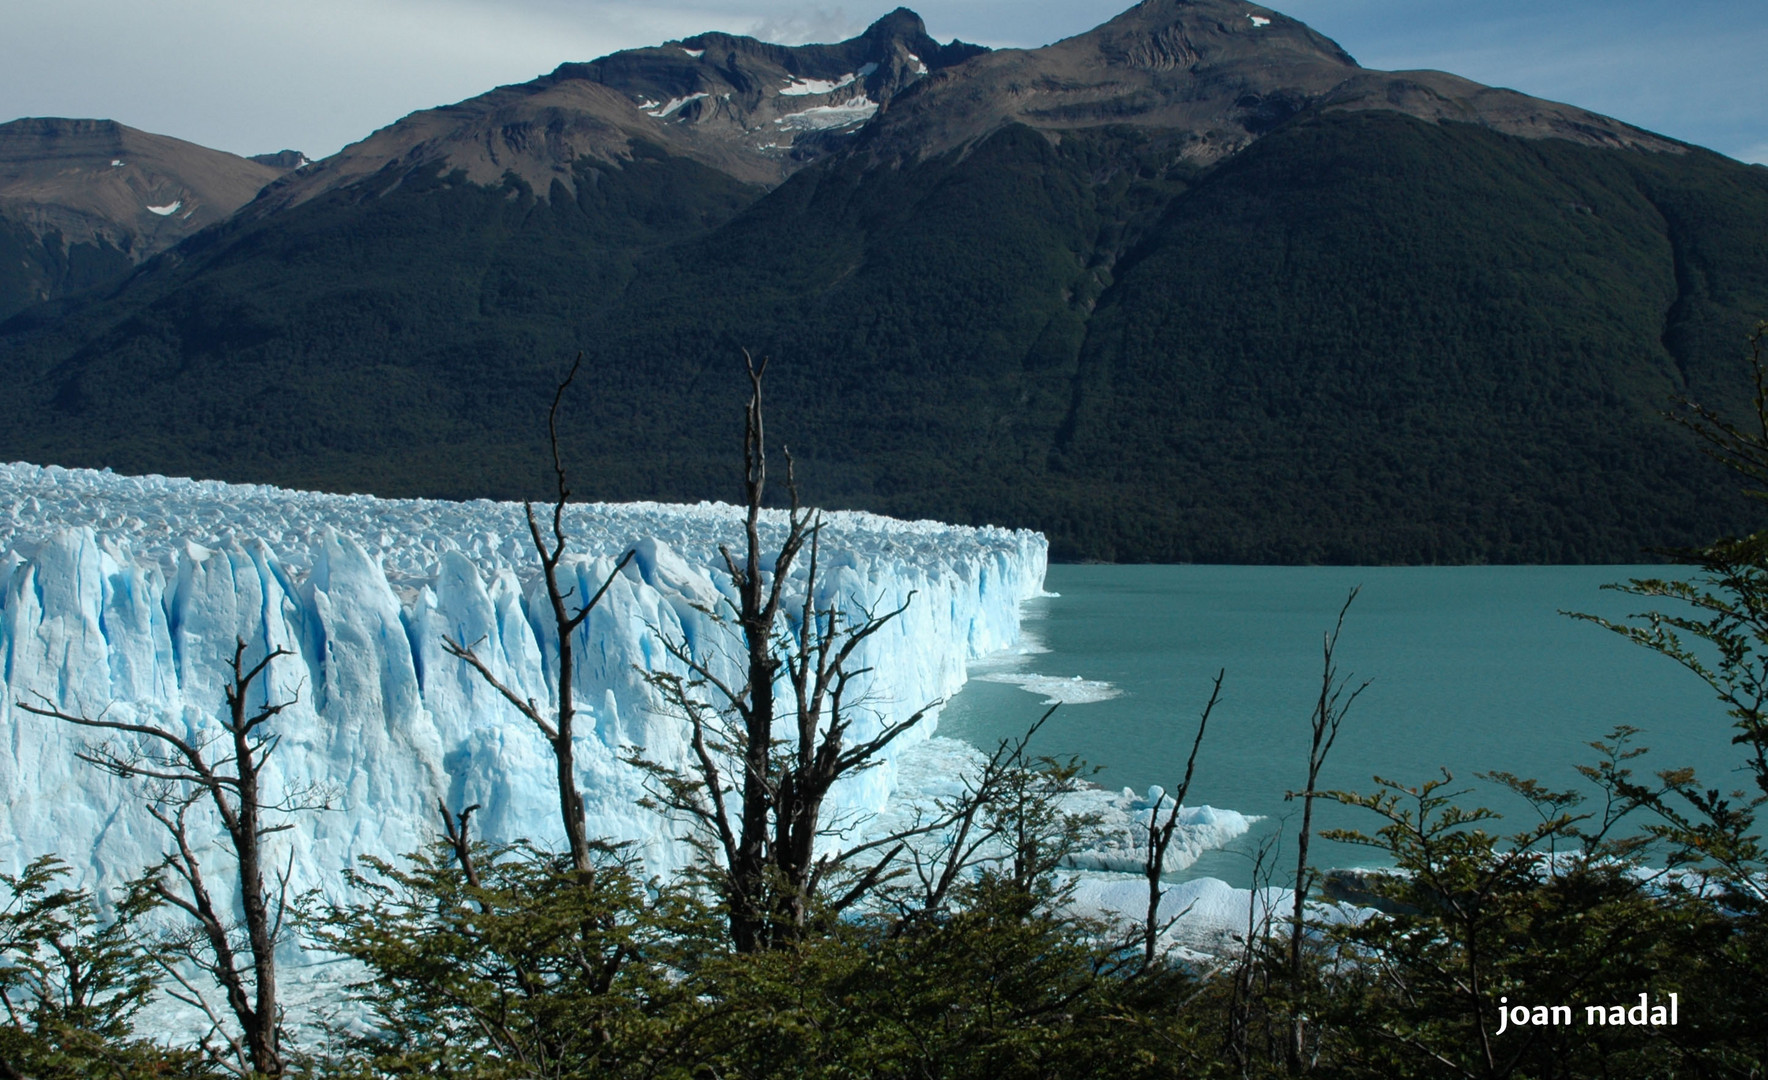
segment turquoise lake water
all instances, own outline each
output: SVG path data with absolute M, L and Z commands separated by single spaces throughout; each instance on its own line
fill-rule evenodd
M 1190 566 L 1051 566 L 1046 587 L 1059 596 L 1034 600 L 1025 608 L 1028 645 L 1046 650 L 980 666 L 944 712 L 938 732 L 988 748 L 1041 716 L 1043 696 L 995 678 L 1042 676 L 1108 683 L 1118 697 L 1060 707 L 1033 749 L 1054 756 L 1078 755 L 1104 768 L 1094 779 L 1106 787 L 1177 786 L 1212 674 L 1225 667 L 1222 701 L 1213 715 L 1188 803 L 1209 803 L 1265 818 L 1243 841 L 1203 859 L 1189 871 L 1246 884 L 1256 843 L 1281 833 L 1279 865 L 1294 863 L 1290 837 L 1300 809 L 1283 794 L 1304 785 L 1309 718 L 1320 688 L 1321 644 L 1351 586 L 1363 587 L 1346 620 L 1337 658 L 1342 676 L 1372 683 L 1353 706 L 1319 782 L 1322 788 L 1369 791 L 1373 774 L 1413 784 L 1451 769 L 1458 787 L 1475 789 L 1463 801 L 1500 809 L 1515 829 L 1534 821 L 1527 806 L 1474 774 L 1502 769 L 1561 789 L 1580 785 L 1574 766 L 1595 760 L 1588 743 L 1623 723 L 1643 730 L 1634 740 L 1652 751 L 1634 764 L 1640 776 L 1668 767 L 1695 766 L 1710 787 L 1741 784 L 1728 719 L 1704 684 L 1674 663 L 1597 626 L 1559 614 L 1567 609 L 1615 617 L 1646 609 L 1645 601 L 1600 590 L 1605 583 L 1675 572 L 1662 566 L 1321 568 Z M 1316 804 L 1316 826 L 1375 829 L 1380 823 L 1366 811 Z M 1379 854 L 1343 845 L 1316 846 L 1319 865 L 1380 865 Z

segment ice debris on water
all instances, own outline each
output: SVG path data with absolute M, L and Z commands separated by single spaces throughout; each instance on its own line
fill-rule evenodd
M 1043 696 L 1045 704 L 1088 704 L 1114 699 L 1123 692 L 1108 681 L 1087 679 L 1078 675 L 1066 677 L 1014 672 L 992 672 L 977 676 L 978 680 L 1016 685 L 1031 693 Z

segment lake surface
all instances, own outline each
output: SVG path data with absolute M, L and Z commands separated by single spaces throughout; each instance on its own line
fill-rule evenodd
M 1255 846 L 1280 835 L 1279 865 L 1293 865 L 1292 829 L 1300 808 L 1283 793 L 1304 786 L 1309 718 L 1320 691 L 1322 642 L 1352 586 L 1362 585 L 1339 642 L 1338 667 L 1353 684 L 1373 680 L 1352 708 L 1321 777 L 1320 787 L 1370 791 L 1374 774 L 1414 784 L 1452 770 L 1458 787 L 1475 789 L 1462 801 L 1503 810 L 1505 832 L 1534 822 L 1528 806 L 1474 774 L 1501 769 L 1562 789 L 1583 784 L 1573 766 L 1596 760 L 1588 744 L 1623 723 L 1643 730 L 1634 740 L 1652 751 L 1634 763 L 1637 776 L 1668 767 L 1695 766 L 1709 786 L 1740 786 L 1729 720 L 1704 684 L 1676 664 L 1595 625 L 1560 614 L 1570 609 L 1616 618 L 1647 608 L 1643 600 L 1600 590 L 1605 583 L 1672 574 L 1679 568 L 1657 566 L 1337 568 L 1059 565 L 1050 567 L 1046 588 L 1058 594 L 1026 605 L 1027 653 L 984 662 L 945 710 L 938 731 L 985 748 L 1022 731 L 1044 711 L 1043 677 L 1069 683 L 1068 696 L 1109 698 L 1062 706 L 1040 734 L 1034 751 L 1055 756 L 1078 755 L 1103 768 L 1095 780 L 1107 787 L 1177 786 L 1212 675 L 1226 668 L 1222 700 L 1211 720 L 1188 803 L 1206 803 L 1266 818 L 1234 848 L 1207 856 L 1188 872 L 1246 884 Z M 1316 827 L 1380 827 L 1373 813 L 1316 803 Z M 1382 865 L 1380 854 L 1344 844 L 1316 846 L 1319 865 Z

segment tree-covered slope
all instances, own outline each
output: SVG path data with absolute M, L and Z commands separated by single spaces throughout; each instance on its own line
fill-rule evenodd
M 1553 140 L 1520 140 L 1461 125 L 1426 126 L 1397 116 L 1311 119 L 1256 143 L 1174 204 L 1094 313 L 1077 370 L 1071 417 L 1057 439 L 1056 470 L 1094 483 L 1089 510 L 1106 504 L 1124 545 L 1163 558 L 1324 560 L 1539 561 L 1637 557 L 1640 545 L 1694 542 L 1699 535 L 1738 527 L 1737 503 L 1659 413 L 1675 395 L 1739 408 L 1747 381 L 1741 338 L 1768 307 L 1768 268 L 1746 238 L 1768 226 L 1768 175 L 1695 150 L 1685 155 L 1599 152 Z M 1143 505 L 1148 489 L 1171 491 L 1165 504 Z
M 1740 504 L 1659 414 L 1676 395 L 1741 406 L 1744 334 L 1768 304 L 1768 275 L 1745 239 L 1768 221 L 1768 174 L 1699 151 L 1678 155 L 1608 151 L 1375 113 L 1303 117 L 1213 169 L 1196 173 L 1172 162 L 1170 145 L 1140 132 L 1071 133 L 1059 143 L 1011 128 L 969 152 L 882 174 L 854 166 L 805 173 L 713 237 L 645 267 L 672 302 L 627 306 L 600 331 L 606 353 L 646 367 L 714 365 L 738 341 L 786 360 L 784 422 L 817 462 L 811 474 L 838 500 L 900 513 L 1037 525 L 1066 557 L 1181 560 L 1426 561 L 1627 559 L 1742 524 Z M 733 320 L 739 295 L 757 302 Z M 801 237 L 783 251 L 769 237 Z
M 535 401 L 543 407 L 584 315 L 626 286 L 644 249 L 718 225 L 761 193 L 695 163 L 642 154 L 623 168 L 581 169 L 575 195 L 558 188 L 542 200 L 518 181 L 490 189 L 427 169 L 403 175 L 391 195 L 351 189 L 326 194 L 268 221 L 237 220 L 152 263 L 117 296 L 87 307 L 30 312 L 8 324 L 0 355 L 15 392 L 4 400 L 4 457 L 252 480 L 281 476 L 298 486 L 405 494 L 429 491 L 460 497 L 527 490 L 534 463 Z

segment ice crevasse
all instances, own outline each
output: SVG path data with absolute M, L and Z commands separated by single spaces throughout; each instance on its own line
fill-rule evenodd
M 112 777 L 77 758 L 98 733 L 25 712 L 16 702 L 47 703 L 64 712 L 164 726 L 197 743 L 216 736 L 236 638 L 246 642 L 248 664 L 278 648 L 258 701 L 294 702 L 271 723 L 280 741 L 264 777 L 268 802 L 316 784 L 332 793 L 333 810 L 294 813 L 273 843 L 295 886 L 342 890 L 342 871 L 366 855 L 395 859 L 438 836 L 437 802 L 483 805 L 475 823 L 485 838 L 562 845 L 551 751 L 538 731 L 442 645 L 445 637 L 471 644 L 505 683 L 541 703 L 551 702 L 558 641 L 519 503 L 390 500 L 16 464 L 0 466 L 0 740 L 0 870 L 15 873 L 37 855 L 55 852 L 75 868 L 79 884 L 105 891 L 159 860 L 167 837 L 147 812 L 141 784 Z M 663 642 L 680 641 L 735 668 L 741 643 L 710 614 L 731 591 L 717 547 L 741 541 L 739 507 L 573 504 L 564 517 L 572 548 L 563 571 L 576 596 L 592 595 L 624 550 L 637 552 L 579 632 L 577 763 L 592 835 L 633 842 L 653 872 L 679 865 L 678 826 L 641 807 L 643 775 L 622 759 L 636 746 L 661 762 L 685 762 L 685 724 L 661 711 L 644 674 L 675 664 Z M 855 738 L 952 694 L 964 682 L 968 660 L 1012 644 L 1019 634 L 1019 602 L 1041 592 L 1048 548 L 1039 533 L 827 513 L 816 604 L 903 613 L 867 642 Z M 837 788 L 834 813 L 862 813 L 882 807 L 895 781 L 890 760 Z M 764 515 L 764 546 L 776 547 L 785 533 L 782 513 Z M 903 746 L 932 734 L 937 715 L 905 737 Z

